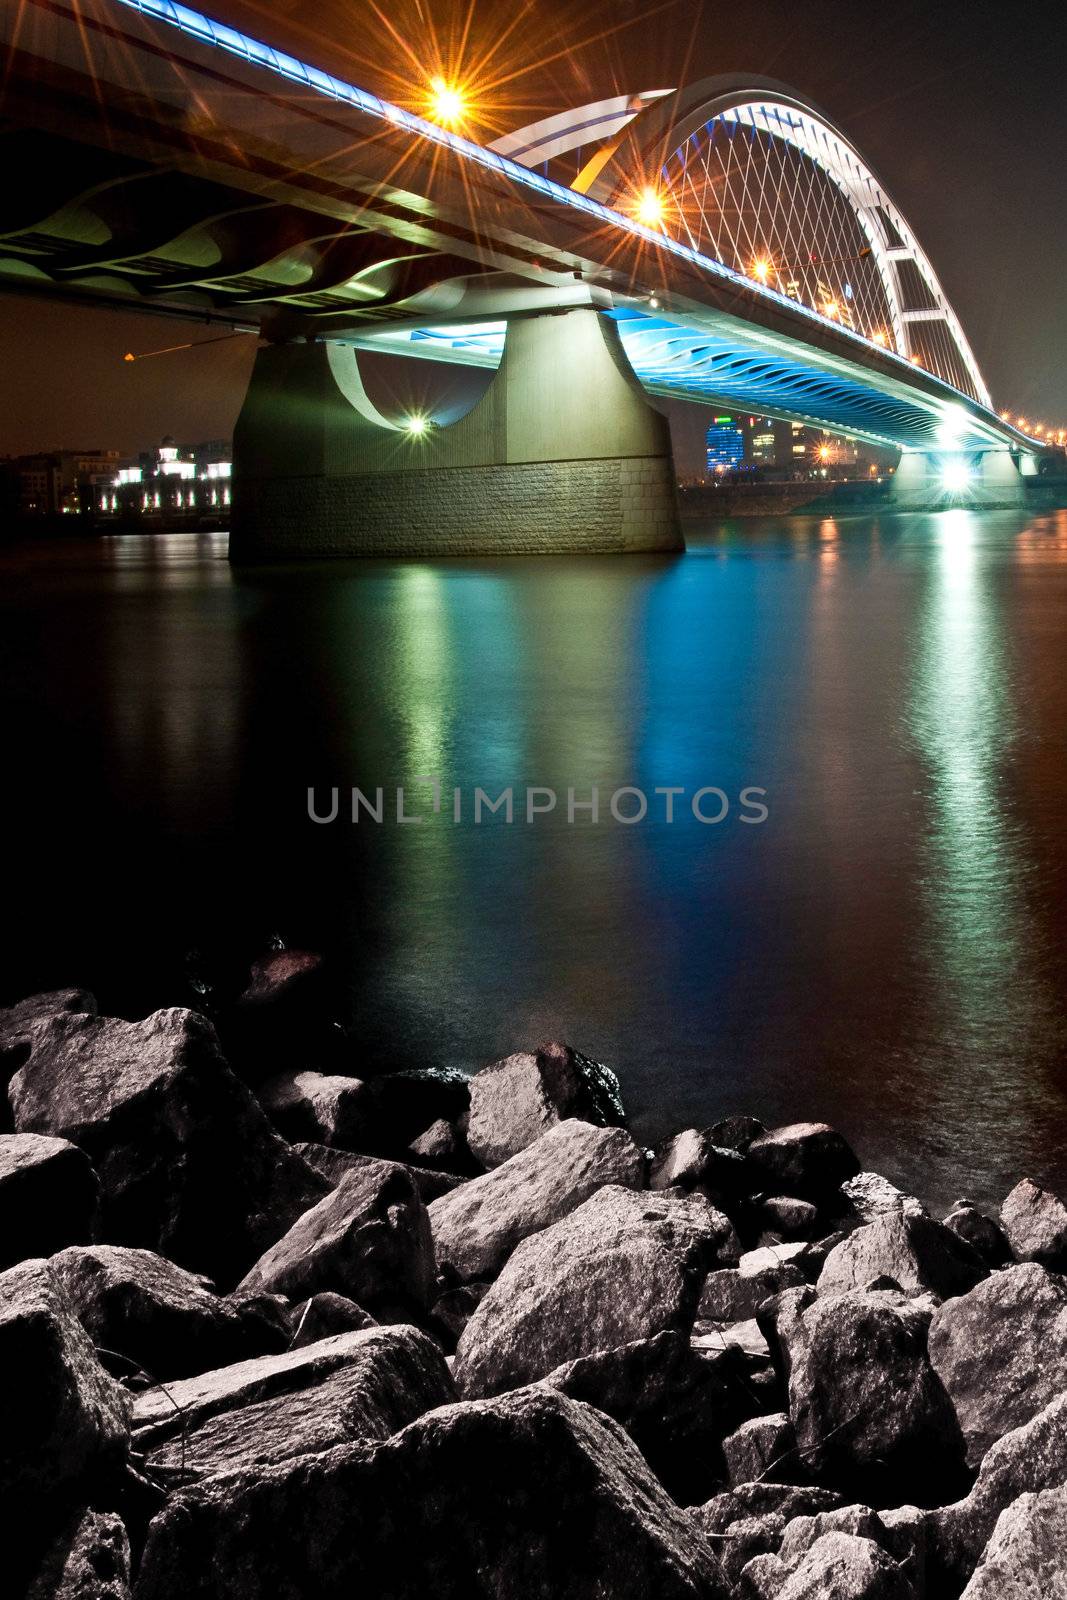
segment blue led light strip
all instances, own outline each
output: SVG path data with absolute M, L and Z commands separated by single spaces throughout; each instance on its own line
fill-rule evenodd
M 185 33 L 330 98 L 352 106 L 370 116 L 449 149 L 460 156 L 534 190 L 553 201 L 581 211 L 610 226 L 623 229 L 649 245 L 668 252 L 717 277 L 803 315 L 868 349 L 874 349 L 911 371 L 916 369 L 908 359 L 764 284 L 759 283 L 659 231 L 549 179 L 520 164 L 384 100 L 172 0 L 116 0 L 120 4 L 174 26 Z M 973 398 L 923 367 L 923 376 L 974 405 Z

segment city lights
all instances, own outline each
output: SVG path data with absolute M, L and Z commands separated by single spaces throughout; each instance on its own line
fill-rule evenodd
M 665 210 L 663 195 L 655 188 L 647 184 L 639 194 L 634 210 L 636 221 L 649 228 L 662 228 Z
M 428 101 L 428 114 L 433 121 L 447 128 L 458 128 L 465 119 L 467 107 L 465 94 L 459 86 L 436 75 L 430 82 L 430 91 Z

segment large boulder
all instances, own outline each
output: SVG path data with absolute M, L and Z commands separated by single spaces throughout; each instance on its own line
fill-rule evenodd
M 40 1566 L 26 1591 L 24 1600 L 127 1600 L 130 1595 L 130 1547 L 125 1527 L 118 1514 L 85 1509 L 74 1514 L 54 1537 Z
M 498 1165 L 528 1146 L 555 1124 L 573 1117 L 595 1124 L 621 1126 L 625 1121 L 618 1082 L 610 1069 L 555 1041 L 530 1052 L 517 1053 L 486 1066 L 470 1080 L 470 1114 L 467 1135 L 470 1151 L 486 1168 Z
M 711 1130 L 688 1129 L 662 1142 L 654 1151 L 649 1171 L 649 1187 L 655 1189 L 699 1187 L 728 1199 L 736 1199 L 751 1193 L 753 1186 L 752 1170 L 737 1150 L 715 1144 Z
M 74 1309 L 47 1261 L 24 1262 L 0 1275 L 0 1460 L 0 1496 L 40 1499 L 41 1506 L 80 1483 L 91 1483 L 98 1491 L 125 1466 L 129 1445 L 129 1399 L 102 1367 Z
M 228 1286 L 286 1226 L 321 1194 L 325 1185 L 275 1134 L 249 1089 L 226 1067 L 211 1025 L 193 1012 L 177 1008 L 157 1012 L 140 1023 L 81 1015 L 59 1015 L 36 1024 L 30 1033 L 31 1053 L 12 1079 L 9 1092 L 18 1130 L 61 1136 L 80 1146 L 91 1157 L 102 1185 L 101 1236 L 105 1241 L 153 1249 Z
M 281 1293 L 296 1301 L 324 1289 L 347 1295 L 382 1321 L 400 1321 L 423 1314 L 432 1302 L 434 1285 L 434 1250 L 429 1218 L 409 1169 L 395 1162 L 367 1160 L 313 1207 L 302 1214 L 250 1270 L 240 1285 L 241 1291 Z
M 787 1526 L 798 1517 L 827 1511 L 840 1504 L 840 1497 L 832 1491 L 816 1487 L 779 1484 L 767 1478 L 740 1484 L 702 1505 L 693 1507 L 690 1514 L 718 1555 L 725 1575 L 736 1586 L 744 1568 L 757 1556 L 776 1553 Z
M 702 1292 L 698 1313 L 699 1319 L 727 1323 L 753 1319 L 761 1305 L 770 1297 L 788 1288 L 801 1286 L 806 1280 L 795 1259 L 801 1250 L 788 1247 L 782 1253 L 772 1247 L 763 1247 L 759 1250 L 743 1253 L 736 1268 L 723 1268 L 709 1274 Z
M 306 1141 L 345 1148 L 362 1149 L 373 1128 L 373 1116 L 366 1085 L 357 1078 L 304 1070 L 278 1073 L 266 1080 L 257 1091 L 259 1100 L 276 1129 L 290 1142 Z
M 283 1349 L 289 1335 L 284 1317 L 272 1321 L 259 1315 L 259 1308 L 237 1297 L 219 1297 L 203 1280 L 152 1252 L 127 1247 L 99 1245 L 64 1249 L 53 1257 L 50 1265 L 104 1362 L 119 1378 L 140 1372 L 155 1382 L 182 1377 L 272 1349 Z
M 1008 1264 L 1013 1258 L 1011 1248 L 1005 1234 L 999 1225 L 968 1200 L 960 1200 L 943 1219 L 944 1226 L 954 1232 L 979 1254 L 988 1267 L 995 1268 Z
M 30 1035 L 37 1024 L 59 1015 L 95 1015 L 97 1010 L 95 998 L 87 991 L 76 987 L 31 995 L 10 1007 L 0 1009 L 0 1065 L 5 1063 L 19 1065 L 30 1049 Z
M 1002 1512 L 975 1572 L 961 1600 L 1056 1600 L 1067 1600 L 1067 1484 L 1056 1488 L 1022 1495 Z
M 940 1298 L 964 1294 L 989 1271 L 979 1254 L 948 1228 L 933 1219 L 913 1201 L 896 1210 L 887 1211 L 849 1235 L 828 1254 L 817 1282 L 820 1295 L 833 1295 L 864 1288 L 879 1278 L 890 1278 L 908 1295 L 931 1293 Z
M 449 1406 L 419 1419 L 387 1442 L 300 1457 L 270 1471 L 235 1473 L 196 1487 L 173 1499 L 151 1526 L 138 1585 L 138 1600 L 214 1600 L 222 1592 L 244 1600 L 307 1600 L 307 1596 L 388 1595 L 391 1600 L 529 1600 L 567 1595 L 572 1600 L 724 1600 L 727 1592 L 715 1560 L 697 1529 L 667 1496 L 621 1428 L 597 1411 L 544 1388 L 533 1388 L 490 1401 Z
M 397 1326 L 344 1333 L 283 1354 L 243 1362 L 150 1391 L 137 1398 L 134 1409 L 134 1443 L 152 1471 L 159 1476 L 208 1477 L 241 1469 L 258 1470 L 298 1455 L 319 1453 L 337 1445 L 385 1438 L 422 1414 L 455 1399 L 455 1390 L 441 1351 L 427 1335 L 411 1327 Z
M 376 1319 L 352 1300 L 331 1291 L 322 1291 L 293 1306 L 291 1316 L 294 1331 L 288 1347 L 295 1349 L 311 1345 L 336 1334 L 357 1331 L 378 1325 Z
M 804 1555 L 790 1562 L 779 1556 L 757 1557 L 760 1570 L 755 1572 L 756 1562 L 743 1570 L 741 1592 L 781 1600 L 919 1600 L 904 1569 L 871 1539 L 844 1532 L 828 1532 L 818 1539 Z
M 929 1357 L 954 1406 L 966 1444 L 969 1464 L 977 1466 L 993 1442 L 1031 1419 L 1067 1387 L 1067 1279 L 1034 1263 L 1025 1263 L 995 1273 L 966 1294 L 945 1303 L 934 1314 L 929 1333 Z
M 843 1136 L 827 1125 L 820 1123 L 799 1123 L 776 1128 L 759 1135 L 748 1144 L 745 1155 L 759 1175 L 764 1188 L 770 1193 L 792 1195 L 823 1203 L 838 1190 L 842 1184 L 860 1171 L 860 1162 Z
M 898 1294 L 880 1291 L 798 1301 L 788 1317 L 779 1318 L 777 1331 L 787 1350 L 790 1412 L 801 1458 L 818 1480 L 859 1493 L 872 1505 L 941 1500 L 962 1477 L 963 1443 L 952 1407 L 926 1356 L 928 1312 Z M 788 1291 L 780 1301 L 804 1291 Z
M 774 1413 L 749 1418 L 723 1441 L 723 1453 L 730 1481 L 734 1485 L 766 1479 L 795 1482 L 803 1470 L 796 1453 L 796 1441 L 790 1418 L 784 1413 Z
M 931 1564 L 936 1582 L 947 1586 L 947 1593 L 956 1594 L 963 1587 L 992 1535 L 999 1516 L 1022 1495 L 1061 1487 L 1067 1480 L 1067 1393 L 1061 1394 L 1031 1420 L 994 1443 L 984 1456 L 975 1481 L 966 1498 L 928 1513 Z
M 0 1270 L 29 1258 L 48 1256 L 65 1245 L 88 1242 L 92 1238 L 99 1193 L 98 1181 L 86 1153 L 66 1140 L 28 1133 L 0 1135 Z
M 297 1142 L 290 1147 L 321 1177 L 329 1188 L 334 1188 L 352 1172 L 369 1170 L 383 1158 L 309 1142 Z M 455 1175 L 411 1164 L 407 1169 L 426 1206 L 442 1194 L 447 1193 L 464 1181 Z
M 707 1495 L 722 1475 L 721 1444 L 725 1435 L 759 1403 L 753 1387 L 753 1363 L 736 1350 L 705 1351 L 676 1329 L 617 1348 L 580 1357 L 553 1370 L 541 1382 L 572 1398 L 592 1405 L 622 1424 L 670 1495 L 681 1504 L 689 1504 Z
M 611 1185 L 600 1190 L 569 1215 L 519 1245 L 465 1327 L 457 1348 L 456 1380 L 462 1394 L 473 1397 L 493 1394 L 538 1379 L 560 1364 L 676 1328 L 688 1331 L 694 1321 L 704 1277 L 711 1266 L 738 1259 L 738 1243 L 731 1223 L 702 1196 L 642 1193 Z
M 1025 1179 L 1012 1189 L 1003 1203 L 1000 1214 L 1001 1225 L 1015 1256 L 1022 1261 L 1034 1261 L 1056 1270 L 1067 1271 L 1067 1206 L 1054 1194 Z
M 460 1185 L 431 1203 L 429 1210 L 439 1268 L 461 1282 L 494 1277 L 519 1242 L 573 1211 L 605 1184 L 640 1190 L 644 1183 L 644 1156 L 625 1129 L 601 1128 L 573 1119 L 557 1124 L 534 1143 L 480 1177 Z
M 864 1223 L 873 1221 L 881 1215 L 898 1211 L 907 1203 L 910 1197 L 882 1175 L 869 1171 L 861 1171 L 841 1185 L 842 1196 L 847 1204 L 846 1220 Z

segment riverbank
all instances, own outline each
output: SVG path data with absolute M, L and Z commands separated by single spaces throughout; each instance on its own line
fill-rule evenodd
M 712 480 L 705 484 L 681 486 L 678 497 L 684 522 L 697 519 L 781 517 L 807 515 L 871 514 L 878 511 L 897 512 L 892 500 L 892 475 L 869 480 L 818 480 L 770 482 L 758 481 L 723 482 Z M 1036 512 L 1067 508 L 1067 477 L 1035 476 L 1023 480 L 1025 510 Z M 967 509 L 965 496 L 960 497 L 960 508 Z
M 317 1013 L 318 957 L 279 949 L 260 959 L 212 1020 L 176 1007 L 135 1022 L 101 1016 L 81 989 L 34 996 L 0 1014 L 11 1131 L 0 1134 L 0 1342 L 12 1424 L 0 1452 L 6 1561 L 37 1600 L 376 1595 L 499 1600 L 765 1600 L 834 1594 L 840 1600 L 987 1600 L 1008 1593 L 1054 1594 L 1067 1556 L 1066 1207 L 1022 1176 L 993 1217 L 962 1199 L 943 1219 L 863 1166 L 843 1134 L 817 1121 L 774 1128 L 737 1114 L 641 1148 L 628 1132 L 624 1092 L 611 1069 L 558 1042 L 496 1060 L 471 1076 L 419 1067 L 359 1076 L 357 1048 Z

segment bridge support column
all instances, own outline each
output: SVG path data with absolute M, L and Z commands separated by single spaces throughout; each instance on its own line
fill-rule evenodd
M 1023 507 L 1025 503 L 1023 476 L 1025 462 L 1018 465 L 1008 450 L 989 450 L 980 455 L 933 453 L 911 451 L 903 453 L 892 483 L 889 501 L 896 510 L 932 511 L 958 507 L 973 509 L 1010 509 Z
M 500 367 L 487 392 L 468 415 L 450 427 L 415 433 L 385 420 L 366 395 L 352 348 L 319 342 L 261 349 L 235 432 L 231 559 L 238 562 L 363 555 L 494 555 L 518 553 L 673 551 L 683 549 L 668 423 L 648 402 L 627 362 L 616 328 L 594 310 L 583 309 L 511 322 Z

